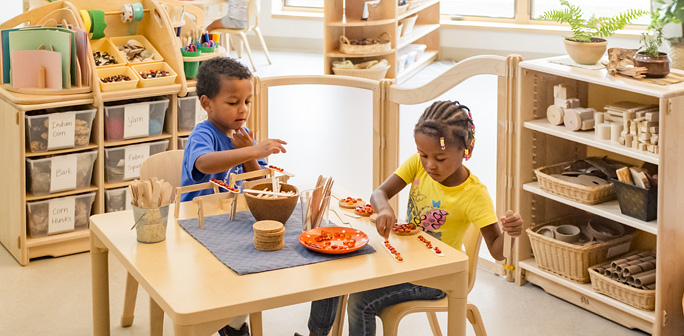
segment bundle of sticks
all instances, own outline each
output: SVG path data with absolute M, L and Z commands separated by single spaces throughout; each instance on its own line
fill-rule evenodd
M 331 192 L 334 181 L 331 177 L 325 178 L 323 176 L 319 176 L 317 181 L 316 186 L 308 200 L 305 218 L 305 223 L 307 228 L 314 228 L 319 226 L 321 221 L 324 217 L 326 211 L 328 210 Z
M 615 260 L 610 263 L 595 268 L 596 271 L 618 282 L 637 288 L 649 290 L 655 289 L 656 275 L 656 257 L 654 251 L 645 251 L 627 257 Z

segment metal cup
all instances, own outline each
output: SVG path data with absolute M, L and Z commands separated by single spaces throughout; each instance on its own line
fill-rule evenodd
M 329 222 L 330 195 L 322 199 L 321 207 L 322 215 L 318 219 L 314 218 L 309 214 L 307 217 L 307 211 L 309 206 L 315 189 L 309 189 L 300 192 L 300 204 L 302 212 L 301 218 L 302 224 L 302 230 L 305 231 L 322 226 L 327 226 Z M 322 186 L 318 188 L 323 188 Z
M 165 206 L 157 208 L 144 208 L 132 205 L 135 223 L 135 227 L 137 236 L 137 241 L 143 243 L 156 243 L 165 240 L 168 218 L 169 204 Z

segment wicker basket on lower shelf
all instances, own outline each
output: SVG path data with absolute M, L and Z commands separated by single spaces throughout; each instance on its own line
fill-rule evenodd
M 572 161 L 538 168 L 534 171 L 541 189 L 549 193 L 574 201 L 589 205 L 601 203 L 615 199 L 615 195 L 612 183 L 599 186 L 586 186 L 565 181 L 552 176 L 552 174 L 561 174 L 566 166 L 572 165 Z
M 357 77 L 375 80 L 379 80 L 384 79 L 388 70 L 390 67 L 389 65 L 385 67 L 365 69 L 357 69 L 339 68 L 333 67 L 332 70 L 335 75 L 340 75 Z
M 609 262 L 593 266 L 588 269 L 593 290 L 598 293 L 602 294 L 639 309 L 653 311 L 655 307 L 655 290 L 648 290 L 635 288 L 615 281 L 595 270 L 596 267 L 601 267 L 610 266 Z
M 341 53 L 358 55 L 378 53 L 387 52 L 391 50 L 391 46 L 390 37 L 388 33 L 384 32 L 376 39 L 377 43 L 361 45 L 362 44 L 352 44 L 356 41 L 351 41 L 345 36 L 340 36 L 340 49 L 339 49 Z
M 582 245 L 577 245 L 565 242 L 536 233 L 536 229 L 549 225 L 556 225 L 567 224 L 579 226 L 586 222 L 588 216 L 576 216 L 563 218 L 537 225 L 526 230 L 533 252 L 537 266 L 541 269 L 572 281 L 580 283 L 588 283 L 590 279 L 588 268 L 593 265 L 599 264 L 616 255 L 623 253 L 629 249 L 634 234 L 629 234 L 612 240 Z

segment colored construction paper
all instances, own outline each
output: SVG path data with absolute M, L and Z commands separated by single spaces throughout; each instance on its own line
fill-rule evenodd
M 58 52 L 46 50 L 18 50 L 11 53 L 12 86 L 15 88 L 39 88 L 40 67 L 46 68 L 45 75 L 45 88 L 54 89 L 58 90 L 62 88 L 62 55 Z
M 51 48 L 62 55 L 62 88 L 70 88 L 71 84 L 72 58 L 72 34 L 63 31 L 36 29 L 25 29 L 27 30 L 9 31 L 9 38 L 10 52 L 18 50 L 37 50 L 40 46 L 44 46 L 47 51 Z
M 2 45 L 2 83 L 11 83 L 10 70 L 10 55 L 9 36 L 9 32 L 18 30 L 18 28 L 14 29 L 6 29 L 1 31 L 0 36 L 0 41 Z

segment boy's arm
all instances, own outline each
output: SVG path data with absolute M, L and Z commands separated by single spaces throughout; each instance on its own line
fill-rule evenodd
M 406 186 L 406 182 L 396 174 L 392 174 L 389 178 L 384 181 L 377 189 L 373 191 L 370 201 L 373 208 L 378 215 L 376 222 L 376 228 L 379 234 L 386 239 L 388 238 L 392 228 L 396 222 L 396 216 L 392 208 L 389 203 L 389 200 L 401 191 Z
M 256 160 L 260 157 L 253 147 L 252 147 L 212 152 L 204 154 L 198 157 L 195 162 L 195 168 L 202 173 L 207 175 L 220 173 L 228 170 L 240 164 L 244 164 L 245 170 L 248 171 L 247 166 L 251 161 L 258 166 Z

